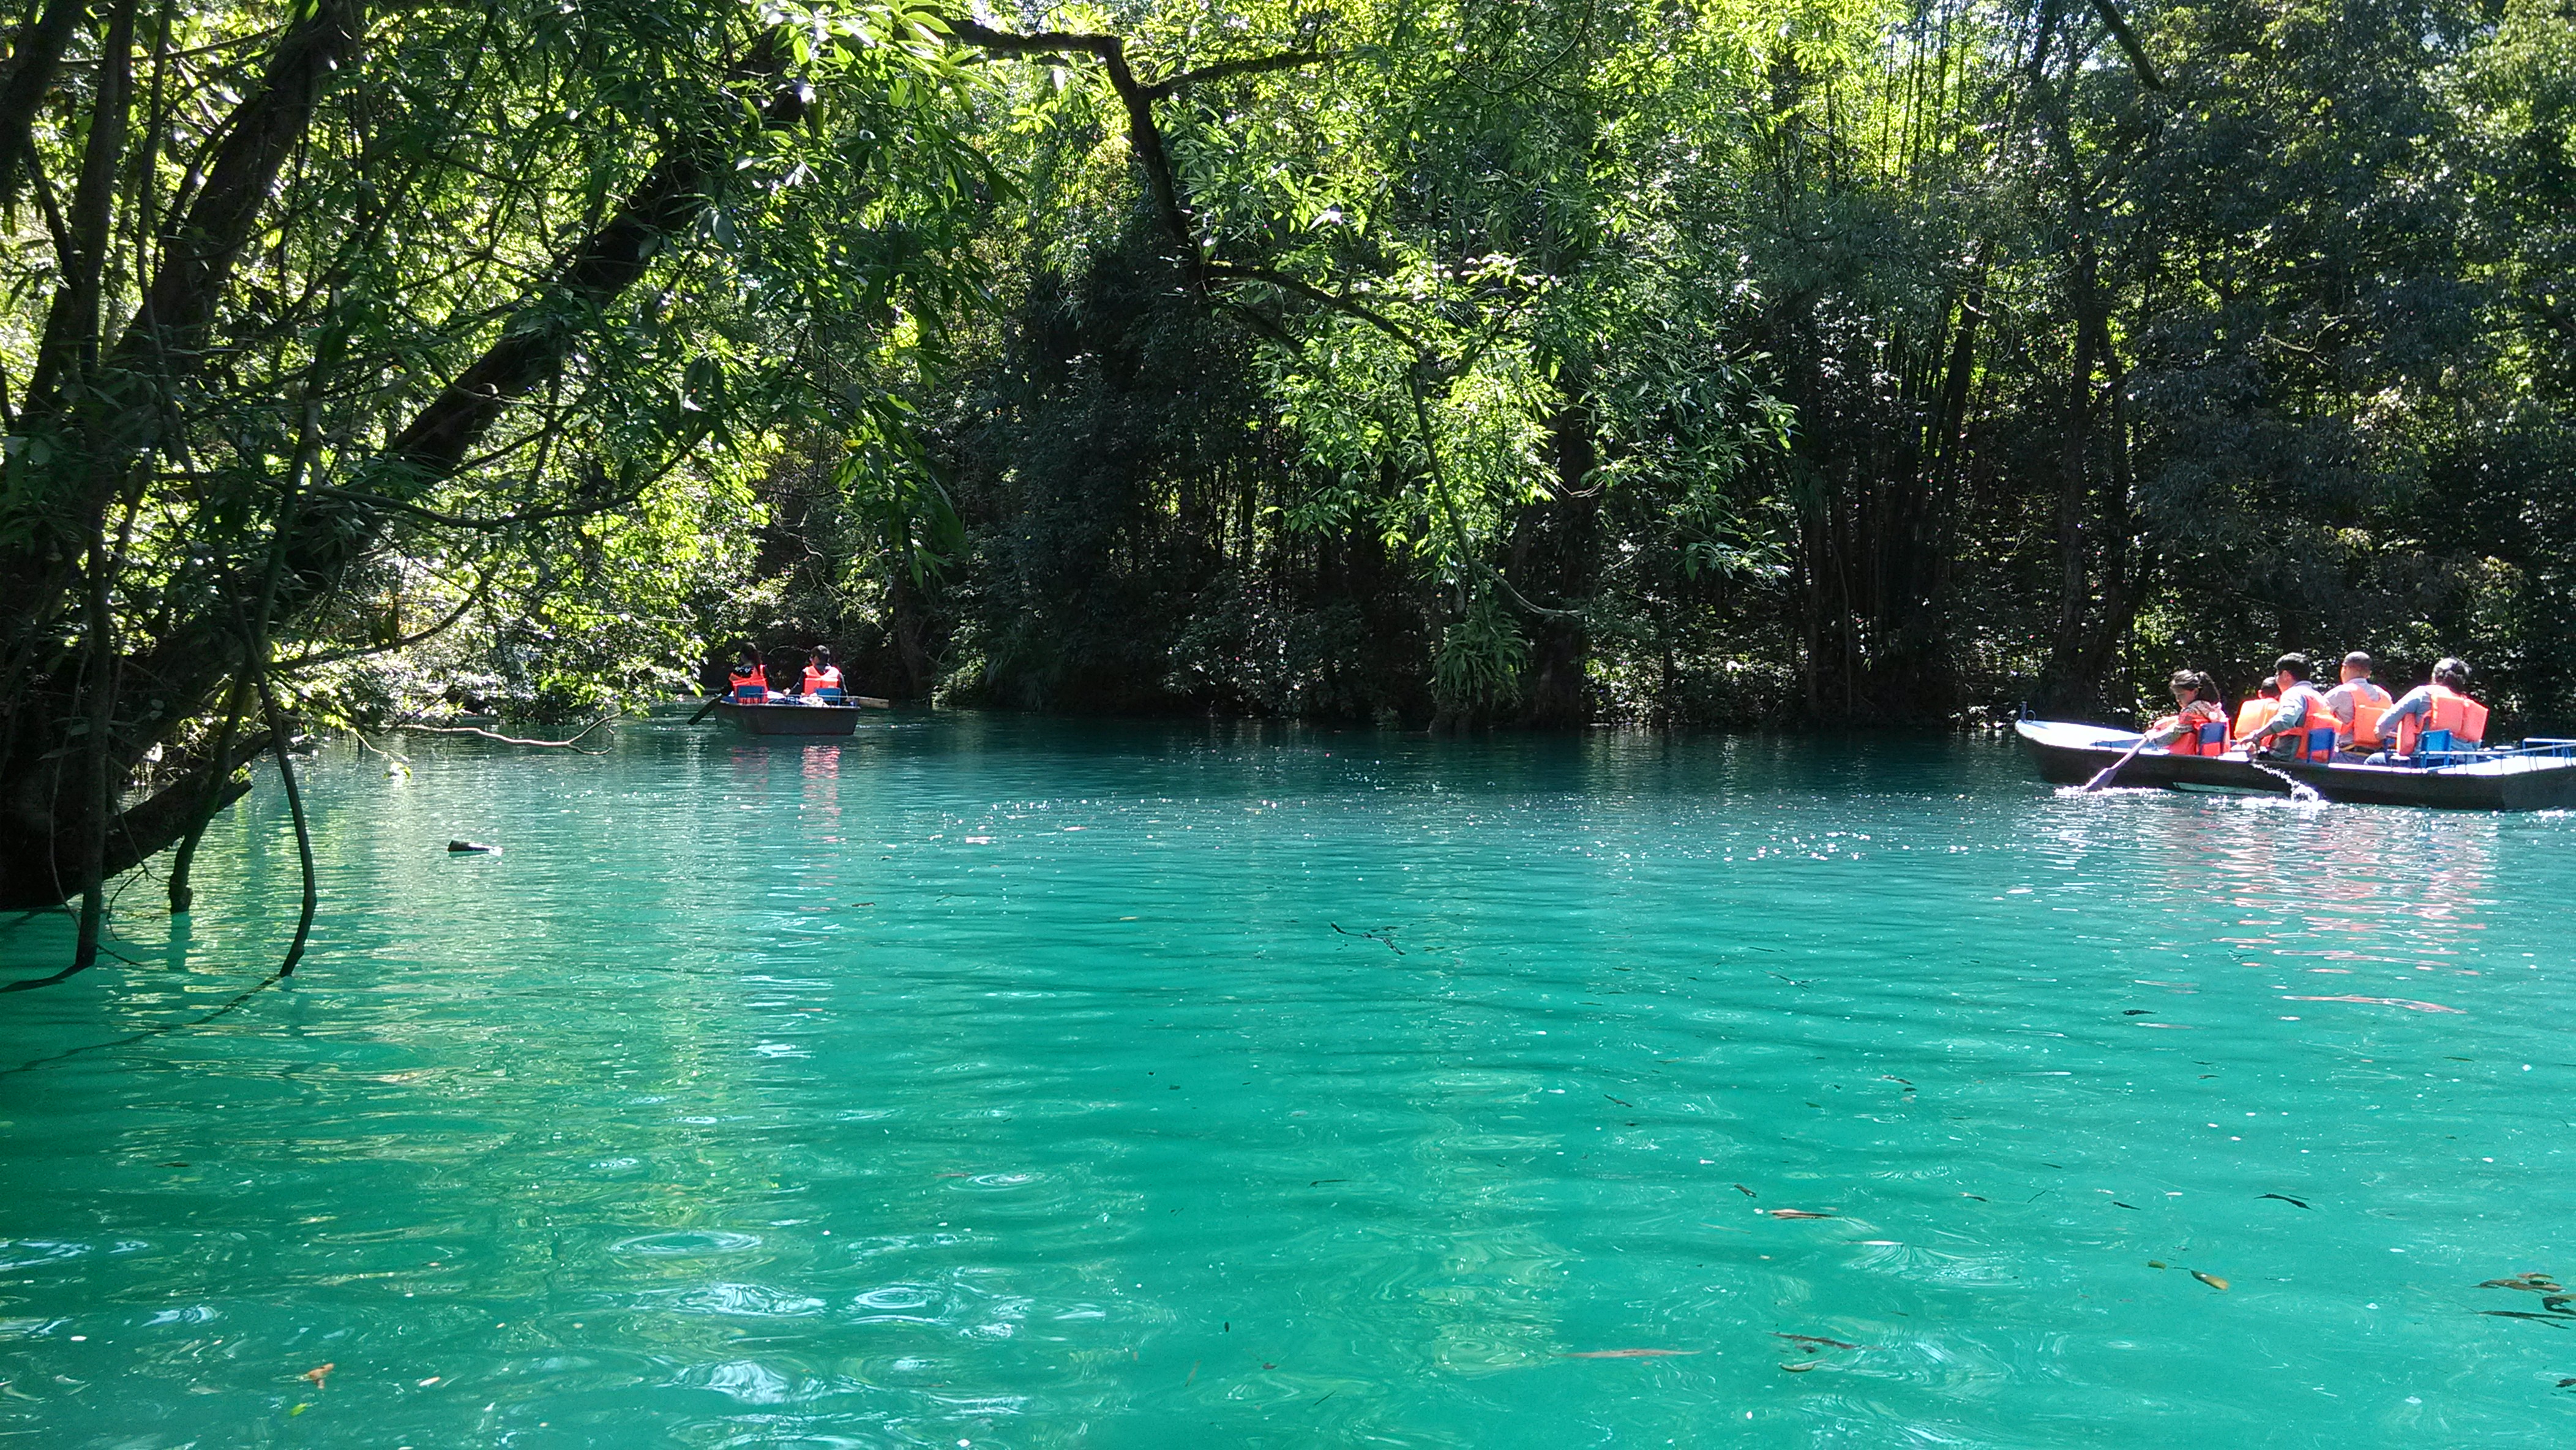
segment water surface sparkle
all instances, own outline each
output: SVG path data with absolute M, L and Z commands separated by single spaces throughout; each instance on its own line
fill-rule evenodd
M 209 834 L 193 923 L 159 917 L 151 881 L 124 893 L 111 965 L 0 1005 L 0 1430 L 44 1445 L 1243 1445 L 2553 1444 L 2576 1424 L 2576 1328 L 2508 1276 L 2576 1273 L 2576 1011 L 2567 1000 L 2568 822 L 2136 793 L 2063 797 L 1988 743 L 1422 739 L 1246 727 L 1074 725 L 946 716 L 819 746 L 638 725 L 599 758 L 415 744 L 413 778 L 336 749 L 311 772 L 326 912 L 299 977 L 203 1022 L 268 970 L 292 917 L 293 844 L 268 786 Z M 0 964 L 19 977 L 60 962 L 66 922 L 0 924 Z M 449 858 L 451 837 L 497 842 L 501 855 Z

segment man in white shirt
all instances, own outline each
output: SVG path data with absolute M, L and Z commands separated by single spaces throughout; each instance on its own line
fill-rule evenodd
M 2329 709 L 2344 724 L 2337 743 L 2340 751 L 2356 750 L 2354 725 L 2358 708 L 2369 705 L 2384 712 L 2392 703 L 2390 695 L 2373 681 L 2374 661 L 2366 652 L 2355 651 L 2345 655 L 2340 668 L 2341 684 L 2325 694 Z M 2359 748 L 2374 750 L 2380 748 L 2375 741 Z

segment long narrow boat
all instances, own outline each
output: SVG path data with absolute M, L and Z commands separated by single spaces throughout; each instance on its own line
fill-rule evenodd
M 817 703 L 772 703 L 754 704 L 719 701 L 714 707 L 718 714 L 746 733 L 765 736 L 842 737 L 852 735 L 864 707 L 856 703 L 833 705 Z
M 2576 740 L 2527 740 L 2517 747 L 2444 753 L 2406 764 L 2252 762 L 2241 752 L 2212 756 L 2178 755 L 2153 747 L 2137 752 L 2108 783 L 2117 786 L 2289 793 L 2294 781 L 2335 802 L 2485 810 L 2538 810 L 2576 807 Z M 2032 748 L 2042 778 L 2056 784 L 2082 784 L 2122 758 L 2141 738 L 2137 732 L 2067 722 L 2026 720 L 2016 723 L 2017 734 Z

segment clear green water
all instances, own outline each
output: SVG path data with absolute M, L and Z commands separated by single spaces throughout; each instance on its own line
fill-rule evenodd
M 897 726 L 835 748 L 639 727 L 600 759 L 420 745 L 412 780 L 337 750 L 313 770 L 327 914 L 300 976 L 191 1027 L 260 978 L 292 913 L 292 850 L 267 787 L 218 826 L 192 927 L 157 917 L 149 882 L 125 896 L 117 947 L 139 964 L 1 1002 L 0 1081 L 0 1432 L 43 1446 L 2249 1445 L 2564 1445 L 2576 1425 L 2576 1326 L 2485 1314 L 2544 1305 L 2481 1281 L 2576 1267 L 2576 1007 L 2569 1002 L 2570 822 L 2047 790 L 2000 744 L 1598 740 L 1439 744 L 1384 735 L 964 720 Z M 62 920 L 0 927 L 13 975 L 60 960 Z M 451 835 L 501 842 L 503 856 L 450 859 Z

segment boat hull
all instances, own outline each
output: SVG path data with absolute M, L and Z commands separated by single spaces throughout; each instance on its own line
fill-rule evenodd
M 714 706 L 718 714 L 746 733 L 762 736 L 845 737 L 853 733 L 863 709 L 859 705 L 741 704 L 725 701 Z
M 2132 757 L 2107 784 L 2125 788 L 2204 789 L 2286 794 L 2293 779 L 2333 802 L 2512 812 L 2576 807 L 2576 760 L 2556 755 L 2519 757 L 2436 768 L 2266 761 L 2260 769 L 2240 754 L 2213 756 L 2175 755 L 2153 747 Z M 2015 731 L 2031 749 L 2043 780 L 2058 784 L 2083 784 L 2117 761 L 2140 739 L 2137 733 L 2052 721 L 2021 721 Z

